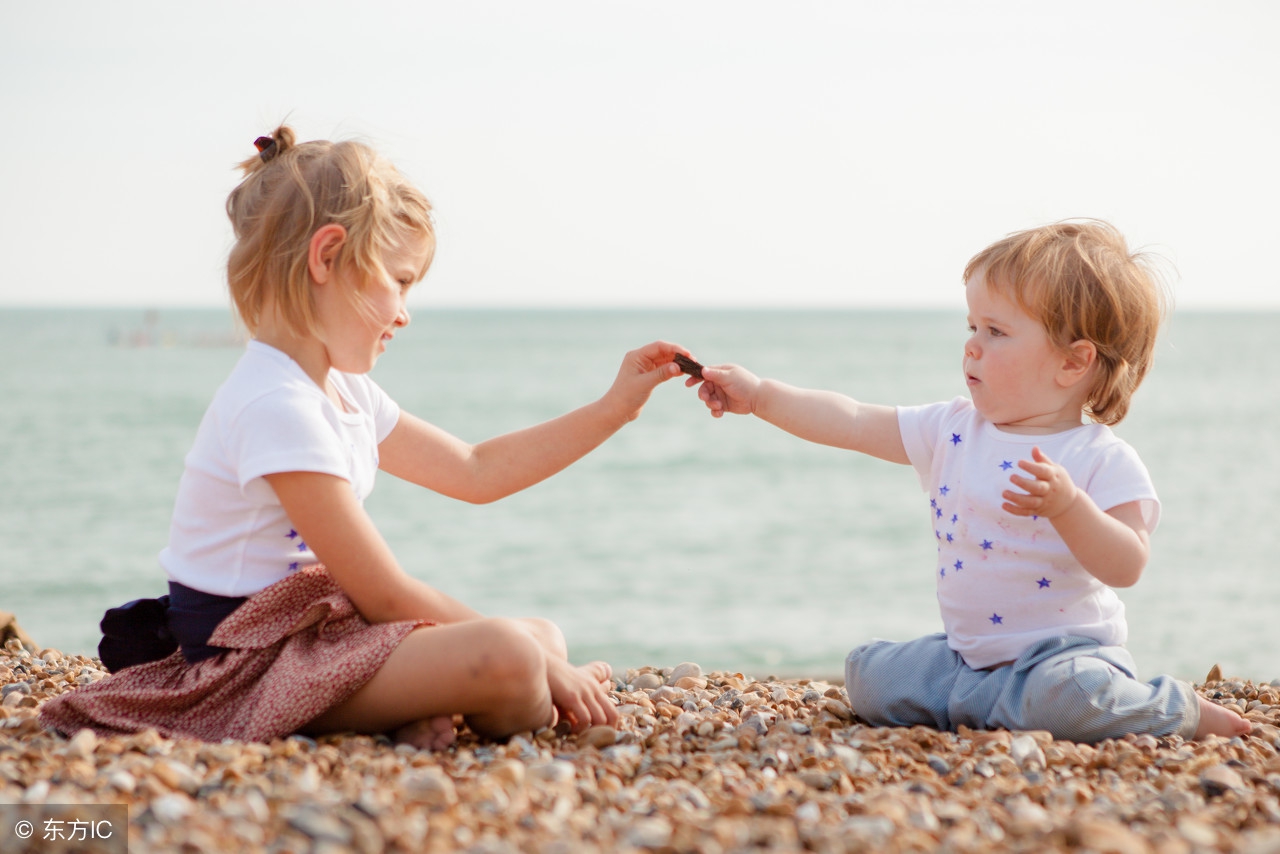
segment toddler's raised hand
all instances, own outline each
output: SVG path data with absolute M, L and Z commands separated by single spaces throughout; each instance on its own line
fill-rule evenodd
M 691 377 L 685 383 L 691 386 L 700 382 L 699 396 L 714 417 L 721 417 L 727 412 L 735 414 L 751 414 L 754 410 L 756 395 L 761 382 L 759 378 L 744 368 L 734 365 L 726 365 L 718 367 L 703 367 L 701 380 Z
M 1005 490 L 1002 495 L 1006 502 L 1002 505 L 1004 510 L 1018 516 L 1040 516 L 1052 519 L 1067 511 L 1076 500 L 1078 490 L 1066 469 L 1051 460 L 1037 446 L 1032 449 L 1033 461 L 1021 460 L 1017 465 L 1033 477 L 1012 475 L 1009 480 L 1024 491 Z

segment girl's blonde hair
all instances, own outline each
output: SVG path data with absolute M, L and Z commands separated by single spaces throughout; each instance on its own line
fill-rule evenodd
M 239 165 L 246 176 L 227 198 L 226 209 L 237 238 L 228 258 L 228 284 L 237 313 L 251 334 L 256 332 L 265 309 L 271 303 L 294 334 L 309 336 L 318 332 L 308 264 L 309 241 L 318 229 L 333 222 L 346 228 L 346 237 L 339 250 L 337 265 L 353 264 L 360 284 L 385 275 L 381 255 L 411 234 L 428 242 L 427 260 L 418 277 L 424 275 L 434 253 L 435 236 L 429 200 L 386 160 L 362 142 L 310 141 L 296 145 L 293 129 L 283 125 L 255 143 L 260 152 Z
M 1109 425 L 1118 424 L 1128 412 L 1131 398 L 1152 365 L 1158 331 L 1168 312 L 1170 299 L 1147 254 L 1130 252 L 1122 235 L 1110 224 L 1097 220 L 1063 221 L 1009 235 L 973 256 L 964 270 L 965 281 L 982 274 L 988 288 L 1017 304 L 1032 317 L 1040 321 L 1053 342 L 1064 349 L 1079 339 L 1093 343 L 1097 351 L 1097 375 L 1085 405 L 1085 414 L 1094 421 Z

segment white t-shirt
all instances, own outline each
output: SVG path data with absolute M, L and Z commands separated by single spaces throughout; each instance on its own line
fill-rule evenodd
M 967 398 L 957 398 L 949 402 L 898 409 L 899 426 L 908 456 L 930 498 L 930 517 L 939 555 L 934 574 L 942 618 L 949 645 L 975 670 L 1015 659 L 1031 644 L 1048 637 L 1070 634 L 1093 638 L 1105 645 L 1121 645 L 1128 639 L 1123 604 L 1114 591 L 1083 569 L 1046 518 L 1015 516 L 1002 509 L 1002 491 L 1018 488 L 1009 482 L 1010 474 L 1028 474 L 1017 467 L 1020 460 L 1030 460 L 1033 445 L 1067 470 L 1074 481 L 1103 511 L 1138 500 L 1148 531 L 1155 531 L 1161 509 L 1148 473 L 1135 451 L 1104 425 L 1088 424 L 1049 436 L 1006 433 L 982 417 Z
M 217 392 L 200 425 L 179 486 L 167 548 L 160 553 L 160 561 L 170 579 L 197 590 L 224 596 L 249 596 L 317 560 L 289 520 L 264 475 L 292 471 L 320 472 L 347 479 L 361 503 L 372 489 L 378 465 L 378 445 L 396 425 L 400 409 L 369 377 L 332 371 L 329 378 L 346 407 L 341 412 L 288 355 L 258 341 L 251 341 L 231 374 Z

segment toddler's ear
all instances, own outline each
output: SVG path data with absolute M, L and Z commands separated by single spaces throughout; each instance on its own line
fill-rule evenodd
M 1065 349 L 1062 365 L 1059 372 L 1060 380 L 1064 386 L 1072 386 L 1089 376 L 1097 360 L 1097 348 L 1092 342 L 1081 339 L 1074 342 Z
M 308 269 L 313 282 L 324 285 L 335 270 L 341 247 L 345 241 L 347 234 L 344 226 L 336 223 L 329 223 L 318 229 L 311 237 L 308 248 Z

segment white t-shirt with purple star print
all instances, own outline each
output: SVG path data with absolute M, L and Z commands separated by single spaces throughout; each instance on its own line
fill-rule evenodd
M 906 452 L 930 498 L 931 531 L 937 543 L 937 562 L 934 571 L 942 619 L 950 647 L 962 655 L 968 667 L 978 669 L 1013 660 L 1036 641 L 1067 634 L 1090 637 L 1105 645 L 1123 645 L 1128 637 L 1123 605 L 1114 591 L 1083 569 L 1046 518 L 1015 516 L 1002 509 L 1001 492 L 1015 488 L 1009 481 L 1011 474 L 1024 474 L 1017 462 L 1030 459 L 1034 445 L 1067 470 L 1074 481 L 1103 511 L 1138 500 L 1148 531 L 1155 531 L 1161 508 L 1148 472 L 1135 451 L 1104 425 L 1091 423 L 1056 434 L 1027 435 L 1004 432 L 982 417 L 967 398 L 896 410 Z
M 197 590 L 230 597 L 249 596 L 318 560 L 291 523 L 264 475 L 292 471 L 320 472 L 346 479 L 361 502 L 371 493 L 379 461 L 378 446 L 397 424 L 400 408 L 369 377 L 331 371 L 329 378 L 345 405 L 340 411 L 289 355 L 260 342 L 252 340 L 231 374 L 217 392 L 200 425 L 192 450 L 188 453 L 175 504 L 168 545 L 159 556 L 170 579 Z

